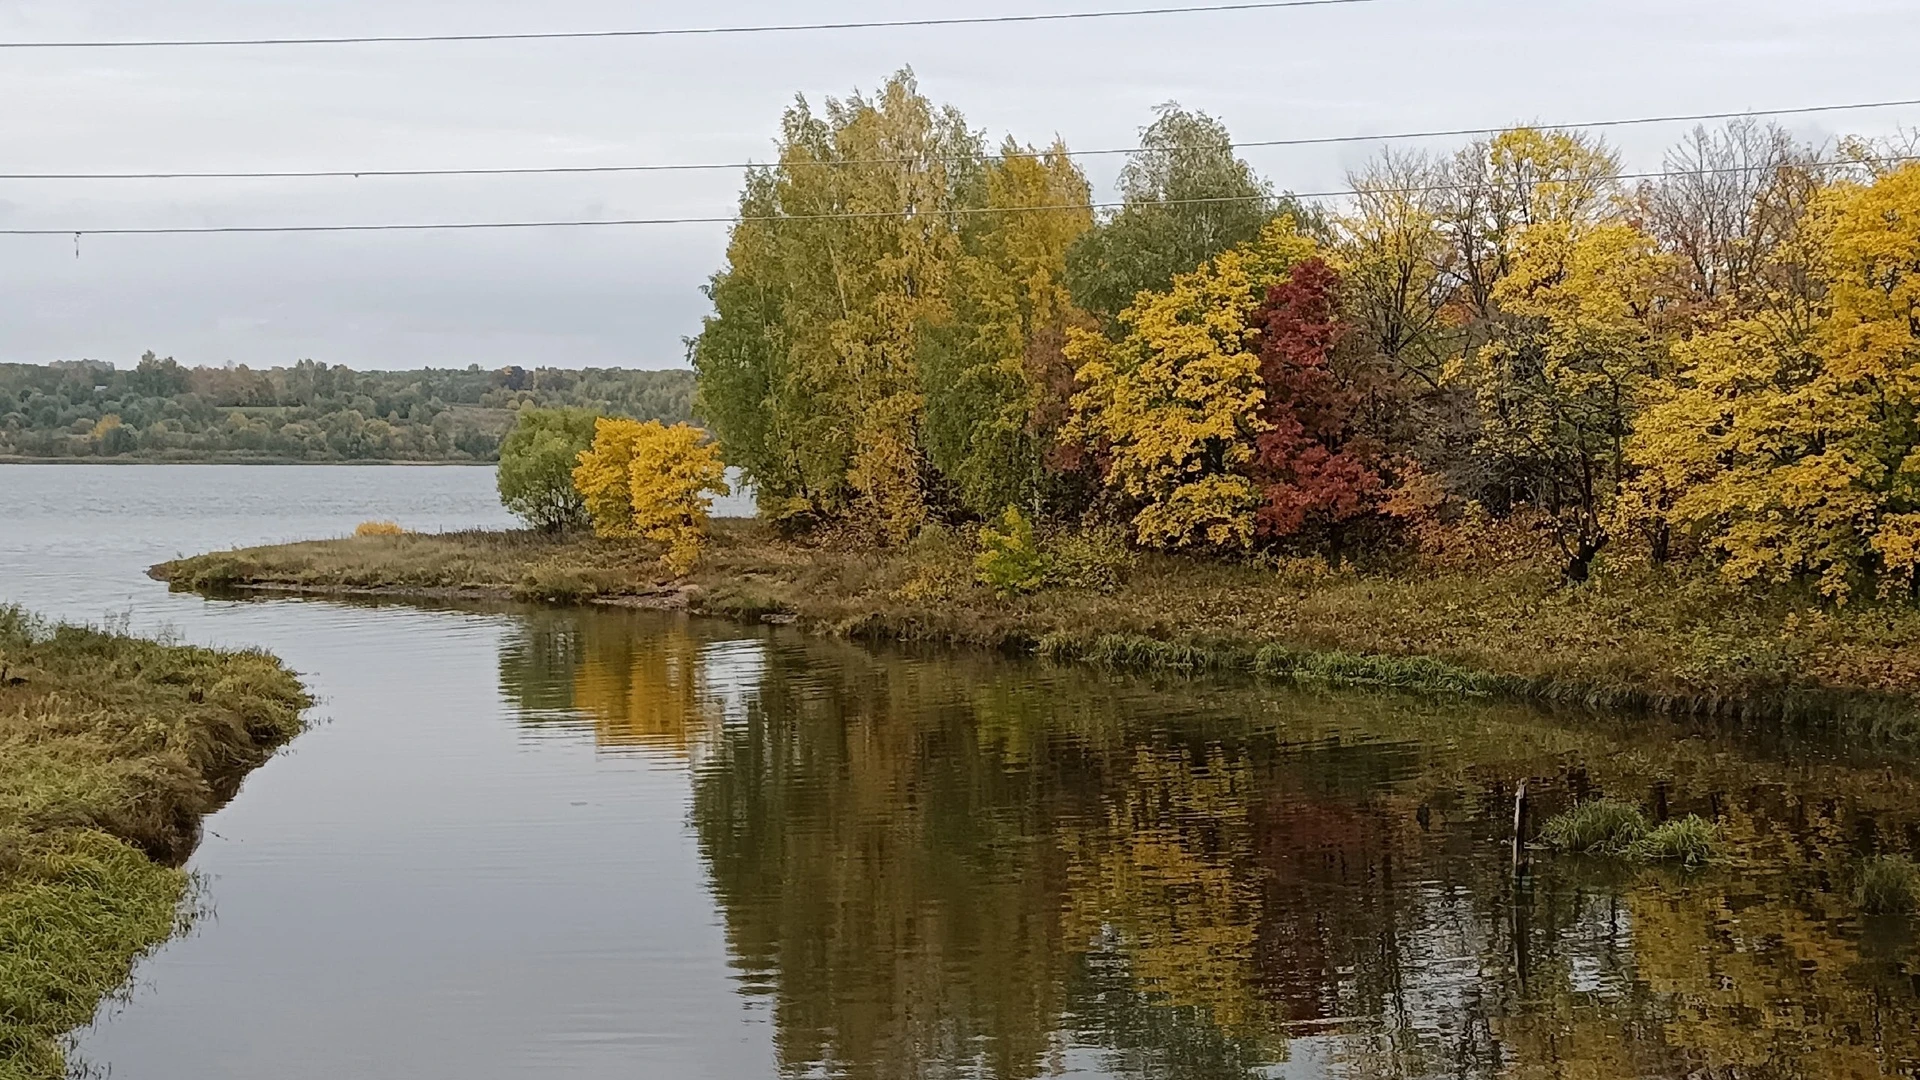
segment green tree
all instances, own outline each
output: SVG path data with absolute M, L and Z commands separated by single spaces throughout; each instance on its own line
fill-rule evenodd
M 1141 152 L 1132 155 L 1118 178 L 1123 208 L 1079 239 L 1069 254 L 1066 278 L 1078 305 L 1112 323 L 1141 291 L 1166 289 L 1177 274 L 1191 271 L 1222 251 L 1254 239 L 1279 208 L 1270 186 L 1234 153 L 1230 133 L 1217 119 L 1170 103 L 1160 106 L 1155 121 L 1141 131 Z
M 963 250 L 953 274 L 953 321 L 932 334 L 921 365 L 927 400 L 926 435 L 928 455 L 972 514 L 987 518 L 1009 505 L 1034 506 L 1045 501 L 1053 486 L 1046 456 L 1057 447 L 1072 387 L 1072 369 L 1063 352 L 1068 328 L 1092 324 L 1073 304 L 1064 284 L 1066 251 L 1093 223 L 1087 182 L 1060 142 L 1039 154 L 1010 140 L 984 170 L 985 213 L 971 215 L 962 225 Z
M 496 482 L 503 505 L 531 527 L 553 533 L 586 524 L 585 501 L 574 485 L 572 475 L 580 454 L 593 443 L 596 415 L 587 409 L 521 409 L 514 427 L 501 444 Z

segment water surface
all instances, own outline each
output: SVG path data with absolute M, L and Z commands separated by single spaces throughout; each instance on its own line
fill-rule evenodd
M 322 725 L 253 776 L 194 856 L 208 916 L 139 966 L 130 994 L 79 1035 L 78 1055 L 93 1070 L 124 1077 L 1739 1077 L 1913 1076 L 1920 1072 L 1920 988 L 1909 924 L 1854 915 L 1847 880 L 1862 856 L 1920 844 L 1920 795 L 1904 762 L 1818 739 L 1220 682 L 1126 679 L 983 655 L 864 648 L 772 630 L 644 613 L 199 599 L 144 580 L 150 561 L 234 543 L 342 533 L 371 516 L 431 529 L 501 523 L 484 469 L 0 467 L 0 597 L 69 618 L 117 617 L 196 641 L 267 646 L 302 671 L 320 694 Z M 1541 813 L 1601 793 L 1721 820 L 1738 859 L 1692 875 L 1543 856 L 1516 880 L 1508 844 L 1514 787 L 1525 779 Z

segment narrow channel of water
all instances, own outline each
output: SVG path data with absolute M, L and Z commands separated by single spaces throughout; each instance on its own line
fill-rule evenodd
M 73 619 L 121 613 L 135 628 L 278 651 L 317 687 L 324 724 L 253 776 L 194 857 L 206 913 L 192 932 L 141 963 L 129 994 L 79 1035 L 79 1058 L 113 1077 L 1441 1077 L 1877 1077 L 1920 1071 L 1920 979 L 1910 923 L 1856 916 L 1848 876 L 1867 853 L 1920 847 L 1920 798 L 1911 769 L 1861 748 L 1639 721 L 1545 717 L 1525 709 L 1102 675 L 989 656 L 872 649 L 766 629 L 641 613 L 200 600 L 144 581 L 148 562 L 232 543 L 341 533 L 370 516 L 431 528 L 498 523 L 486 471 L 459 469 L 0 467 L 0 598 Z M 1541 814 L 1598 792 L 1721 820 L 1736 860 L 1693 875 L 1537 855 L 1517 885 L 1506 846 L 1514 786 L 1525 778 Z

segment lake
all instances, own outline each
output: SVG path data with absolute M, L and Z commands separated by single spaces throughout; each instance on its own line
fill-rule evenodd
M 253 775 L 193 855 L 199 916 L 189 932 L 140 962 L 129 990 L 77 1036 L 76 1059 L 97 1074 L 135 1078 L 507 1077 L 930 1078 L 1894 1077 L 1920 1075 L 1920 959 L 1908 920 L 1857 915 L 1850 876 L 1869 853 L 1920 848 L 1920 794 L 1907 760 L 1812 735 L 1204 680 L 1131 678 L 978 653 L 879 648 L 656 613 L 297 600 L 207 600 L 146 580 L 151 562 L 236 544 L 339 535 L 370 518 L 426 529 L 505 525 L 488 470 L 442 467 L 0 466 L 0 598 L 52 615 L 277 652 L 319 696 L 315 729 Z M 1697 873 L 1530 852 L 1517 876 L 1510 844 L 1514 791 L 1525 780 L 1537 818 L 1601 793 L 1635 801 L 1657 817 L 1699 813 L 1720 821 L 1730 857 Z

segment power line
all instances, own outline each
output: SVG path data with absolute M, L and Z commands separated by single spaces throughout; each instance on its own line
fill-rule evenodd
M 765 163 L 710 163 L 397 169 L 361 169 L 78 173 L 0 173 L 0 180 L 153 180 L 192 179 L 417 178 L 421 177 L 594 174 L 746 170 Z M 1920 98 L 1773 109 L 1663 115 L 1528 127 L 1555 131 L 1812 114 L 1920 106 Z M 1234 149 L 1265 148 L 1400 141 L 1430 138 L 1495 135 L 1510 127 L 1485 127 L 1424 130 L 1373 135 L 1347 135 L 1247 141 L 1227 144 Z M 1069 150 L 1057 155 L 1073 158 L 1130 155 L 1148 151 L 1143 147 Z M 838 167 L 905 164 L 918 159 L 892 158 L 811 162 Z M 990 155 L 1003 158 L 1041 158 L 1057 156 L 1051 151 L 1023 151 Z
M 804 214 L 699 216 L 644 218 L 271 226 L 178 226 L 83 229 L 28 228 L 0 228 L 0 236 L 101 236 L 458 231 L 755 223 L 782 223 L 899 218 L 909 215 L 895 210 Z M 1150 206 L 1206 205 L 1274 200 L 1324 200 L 1362 195 L 1435 193 L 1466 190 L 1460 183 L 1285 193 L 1279 196 L 1255 195 L 1160 200 L 1130 203 L 1119 201 L 1031 206 L 954 208 L 932 216 L 970 216 L 1009 213 L 1060 212 Z M 1646 180 L 1688 176 L 1760 172 L 1779 167 L 1772 164 L 1614 174 L 1609 180 Z M 1851 161 L 1820 161 L 1803 163 L 1806 168 L 1848 167 L 1858 163 Z M 1887 163 L 1920 161 L 1920 155 L 1891 155 L 1876 160 Z
M 1351 5 L 1374 3 L 1380 0 L 1272 0 L 1266 1 L 1077 12 L 768 25 L 581 31 L 339 36 L 335 37 L 136 40 L 82 40 L 19 42 L 0 42 L 0 49 L 76 49 L 439 43 L 599 39 L 764 34 L 775 33 L 1079 21 L 1131 17 L 1230 12 Z

